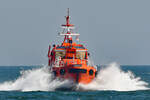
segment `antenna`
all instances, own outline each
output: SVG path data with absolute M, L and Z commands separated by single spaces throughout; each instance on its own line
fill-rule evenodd
M 69 16 L 70 18 L 69 13 L 69 8 L 67 9 L 68 11 L 67 10 L 66 22 L 66 23 L 67 28 L 70 24 L 69 23 Z
M 74 26 L 73 24 L 70 24 L 70 19 L 69 12 L 69 8 L 67 8 L 67 16 L 65 16 L 66 20 L 66 24 L 62 24 L 63 32 L 58 34 L 66 37 L 64 37 L 64 43 L 67 39 L 67 41 L 72 40 L 72 36 L 80 36 L 79 35 L 81 34 L 75 33 L 73 32 Z M 77 37 L 77 41 L 78 39 L 78 37 Z
M 69 17 L 69 7 L 67 10 L 67 14 Z

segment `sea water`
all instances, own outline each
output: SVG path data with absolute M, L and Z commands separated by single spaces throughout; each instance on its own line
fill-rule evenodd
M 79 84 L 74 91 L 67 91 L 55 90 L 56 88 L 61 87 L 68 87 L 72 85 L 72 82 L 68 80 L 62 81 L 55 79 L 54 81 L 53 76 L 50 72 L 48 67 L 46 66 L 0 66 L 0 100 L 150 100 L 150 88 L 149 90 L 150 84 L 150 66 L 141 65 L 135 66 L 123 65 L 121 66 L 115 63 L 113 63 L 105 66 L 99 66 L 100 70 L 97 76 L 98 77 L 93 80 L 93 82 L 87 85 Z

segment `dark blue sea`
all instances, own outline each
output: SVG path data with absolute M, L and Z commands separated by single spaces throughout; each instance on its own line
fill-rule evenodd
M 150 89 L 149 91 L 150 85 L 150 65 L 139 65 L 135 66 L 131 65 L 122 65 L 120 66 L 116 64 L 111 64 L 107 66 L 99 66 L 99 70 L 100 70 L 96 79 L 89 85 L 79 85 L 77 89 L 72 91 L 70 90 L 54 90 L 58 87 L 64 86 L 68 87 L 69 85 L 68 81 L 62 82 L 61 82 L 57 80 L 52 80 L 52 76 L 49 72 L 47 67 L 45 66 L 0 66 L 0 100 L 150 100 Z

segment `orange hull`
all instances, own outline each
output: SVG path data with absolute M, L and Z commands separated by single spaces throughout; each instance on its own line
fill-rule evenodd
M 95 78 L 97 72 L 96 71 L 93 67 L 88 66 L 82 67 L 84 68 L 80 67 L 82 68 L 74 67 L 69 67 L 69 68 L 66 66 L 61 68 L 53 67 L 53 71 L 54 75 L 58 78 L 68 79 L 72 80 L 76 83 L 88 84 L 89 83 Z M 93 72 L 90 71 L 93 70 Z

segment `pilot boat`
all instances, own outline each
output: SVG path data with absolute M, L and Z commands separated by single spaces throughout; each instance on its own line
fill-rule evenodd
M 57 78 L 65 80 L 66 79 L 74 81 L 72 82 L 79 84 L 77 83 L 87 84 L 91 82 L 96 77 L 97 71 L 97 67 L 90 63 L 89 56 L 90 56 L 87 48 L 81 44 L 78 44 L 74 41 L 73 36 L 75 36 L 78 41 L 79 39 L 79 35 L 81 34 L 75 33 L 73 32 L 74 26 L 75 25 L 71 24 L 70 23 L 69 8 L 68 11 L 67 16 L 65 16 L 66 20 L 66 24 L 62 24 L 63 32 L 59 33 L 59 35 L 64 37 L 64 38 L 63 42 L 59 45 L 53 45 L 52 50 L 50 45 L 49 44 L 48 57 L 48 65 L 53 74 L 55 78 Z

